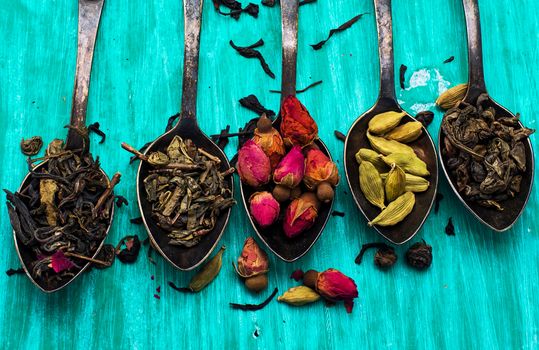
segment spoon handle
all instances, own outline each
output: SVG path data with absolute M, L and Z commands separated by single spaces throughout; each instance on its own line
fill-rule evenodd
M 180 120 L 176 127 L 178 128 L 185 123 L 190 123 L 193 127 L 197 127 L 196 112 L 199 56 L 200 44 L 200 35 L 202 14 L 203 0 L 184 0 L 184 61 L 182 86 L 181 115 Z
M 281 6 L 282 42 L 282 67 L 281 98 L 281 103 L 287 96 L 296 94 L 297 47 L 298 43 L 298 0 L 281 0 Z
M 463 0 L 467 32 L 468 50 L 468 68 L 469 90 L 475 89 L 481 92 L 486 92 L 486 87 L 484 77 L 483 65 L 481 32 L 480 21 L 479 8 L 477 0 Z
M 104 0 L 79 0 L 78 11 L 78 44 L 76 68 L 70 125 L 75 128 L 79 128 L 85 125 L 90 79 L 95 43 L 102 11 Z M 84 145 L 84 140 L 76 130 L 69 129 L 66 144 L 66 149 L 82 149 Z
M 379 99 L 385 98 L 396 101 L 395 89 L 394 72 L 393 40 L 392 33 L 392 25 L 391 0 L 374 0 L 377 26 L 379 51 L 380 73 L 380 84 Z

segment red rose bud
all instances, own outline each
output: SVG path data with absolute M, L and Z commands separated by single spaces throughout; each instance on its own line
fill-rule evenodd
M 353 306 L 353 299 L 358 297 L 358 291 L 354 280 L 335 269 L 331 268 L 323 272 L 319 273 L 316 285 L 316 289 L 320 295 L 329 300 L 334 302 L 339 301 L 344 301 L 345 307 L 348 313 L 351 313 Z
M 237 267 L 235 266 L 236 271 L 240 276 L 244 278 L 248 278 L 259 275 L 265 273 L 269 271 L 269 263 L 268 258 L 265 252 L 260 248 L 256 242 L 252 237 L 248 237 L 245 241 L 243 249 L 241 254 L 238 259 L 238 263 Z
M 289 239 L 296 236 L 308 229 L 313 225 L 318 215 L 319 202 L 313 193 L 305 193 L 291 202 L 286 211 L 283 226 L 285 234 Z
M 261 147 L 265 154 L 269 157 L 272 169 L 274 169 L 285 154 L 285 149 L 283 139 L 277 130 L 271 126 L 271 120 L 264 115 L 262 115 L 259 120 L 252 139 L 255 143 Z
M 269 182 L 271 174 L 271 167 L 269 159 L 262 149 L 253 140 L 248 140 L 241 148 L 238 153 L 237 168 L 238 173 L 242 182 L 256 188 Z
M 267 227 L 271 225 L 278 219 L 280 210 L 280 206 L 278 202 L 272 195 L 272 194 L 266 191 L 261 192 L 257 192 L 251 195 L 249 199 L 249 209 L 250 213 L 256 222 L 262 227 Z
M 312 148 L 307 151 L 305 167 L 304 183 L 309 190 L 313 190 L 319 184 L 324 181 L 333 186 L 337 185 L 339 181 L 339 176 L 336 164 L 333 162 L 319 149 Z
M 302 147 L 311 143 L 318 137 L 318 128 L 316 123 L 307 110 L 295 96 L 289 96 L 283 101 L 280 112 L 282 119 L 280 130 L 286 144 L 290 144 L 302 146 Z
M 305 164 L 305 159 L 301 151 L 301 147 L 297 146 L 294 146 L 279 163 L 276 168 L 273 175 L 274 183 L 282 185 L 291 188 L 297 187 L 301 182 L 303 178 L 304 174 Z

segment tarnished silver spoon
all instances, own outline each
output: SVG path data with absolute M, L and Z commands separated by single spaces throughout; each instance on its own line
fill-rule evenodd
M 102 11 L 104 0 L 79 0 L 78 13 L 78 45 L 76 69 L 70 124 L 65 149 L 75 151 L 79 151 L 85 148 L 85 139 L 75 130 L 85 126 L 91 72 L 95 43 Z M 91 258 L 85 258 L 86 262 L 71 278 L 65 278 L 53 287 L 48 286 L 33 278 L 30 265 L 34 259 L 32 249 L 22 244 L 14 231 L 14 240 L 16 249 L 24 270 L 34 285 L 48 294 L 62 289 L 72 282 L 86 270 L 99 252 L 112 224 L 114 213 L 114 205 L 110 209 L 109 221 L 106 232 L 94 254 Z M 115 175 L 111 182 L 104 171 L 99 169 L 108 182 L 110 190 L 119 180 L 119 174 Z M 22 182 L 19 192 L 26 188 L 32 180 L 32 173 L 29 173 Z M 33 172 L 39 172 L 48 162 L 44 161 L 33 168 Z
M 165 149 L 176 135 L 186 139 L 191 139 L 195 145 L 220 159 L 220 170 L 225 171 L 230 168 L 229 161 L 223 152 L 198 126 L 196 114 L 196 106 L 201 25 L 203 0 L 184 0 L 184 61 L 180 118 L 174 128 L 157 138 L 147 149 L 145 154 Z M 149 174 L 151 167 L 147 162 L 141 162 L 138 169 L 137 178 L 137 197 L 144 224 L 152 244 L 165 259 L 175 267 L 181 270 L 191 270 L 201 264 L 211 253 L 217 245 L 225 229 L 229 219 L 231 208 L 221 212 L 214 227 L 196 246 L 188 248 L 169 244 L 168 233 L 158 226 L 152 216 L 152 204 L 148 201 L 144 185 L 144 180 Z M 233 182 L 230 175 L 224 180 L 233 193 Z
M 366 135 L 368 128 L 368 123 L 375 115 L 389 111 L 403 111 L 396 99 L 395 89 L 391 4 L 391 0 L 374 0 L 376 16 L 379 48 L 380 70 L 380 89 L 379 96 L 374 106 L 358 118 L 351 127 L 346 137 L 344 151 L 344 163 L 347 180 L 357 206 L 369 221 L 373 219 L 379 214 L 380 210 L 367 201 L 359 185 L 359 176 L 358 165 L 354 155 L 361 148 L 371 148 Z M 382 227 L 375 225 L 374 227 L 381 235 L 394 244 L 402 244 L 411 239 L 419 230 L 429 214 L 435 197 L 438 180 L 438 169 L 437 158 L 434 144 L 427 130 L 423 127 L 423 133 L 417 140 L 410 144 L 419 158 L 425 162 L 430 173 L 428 179 L 430 186 L 426 192 L 416 193 L 416 202 L 413 210 L 403 221 L 393 226 Z M 413 117 L 407 114 L 403 117 L 402 122 L 416 121 Z
M 329 218 L 333 204 L 333 200 L 327 204 L 322 204 L 318 211 L 318 216 L 315 223 L 312 227 L 293 238 L 287 238 L 284 233 L 281 222 L 279 222 L 267 228 L 263 228 L 258 225 L 249 214 L 249 198 L 256 190 L 242 183 L 241 186 L 241 192 L 243 204 L 253 228 L 259 237 L 268 248 L 277 256 L 281 259 L 287 262 L 292 262 L 299 259 L 311 249 L 320 236 Z M 297 47 L 298 43 L 298 0 L 281 0 L 282 48 L 282 71 L 281 94 L 281 102 L 288 96 L 296 94 Z M 319 139 L 314 142 L 325 155 L 332 159 L 328 149 L 322 141 Z M 273 122 L 274 127 L 279 131 L 281 120 L 280 114 Z
M 526 156 L 526 169 L 522 177 L 520 191 L 515 197 L 502 202 L 504 210 L 500 211 L 478 205 L 476 202 L 464 200 L 457 189 L 456 180 L 450 176 L 445 157 L 441 150 L 445 136 L 440 129 L 438 146 L 443 171 L 454 192 L 468 210 L 475 215 L 478 220 L 493 230 L 501 232 L 510 229 L 523 212 L 531 192 L 534 176 L 534 158 L 533 149 L 529 138 L 523 140 Z M 468 89 L 463 101 L 475 105 L 479 95 L 487 93 L 484 76 L 479 8 L 477 0 L 463 0 L 467 31 L 468 51 Z M 494 108 L 496 116 L 514 118 L 515 116 L 509 111 L 497 103 L 489 96 L 483 105 Z M 520 121 L 517 127 L 522 128 Z

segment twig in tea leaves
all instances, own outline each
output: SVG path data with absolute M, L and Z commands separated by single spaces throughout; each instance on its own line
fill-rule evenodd
M 275 79 L 275 74 L 271 70 L 262 55 L 259 51 L 254 49 L 254 48 L 262 46 L 264 43 L 262 39 L 249 46 L 242 47 L 235 45 L 231 39 L 228 43 L 242 56 L 246 58 L 256 58 L 259 60 L 262 67 L 265 73 L 272 78 Z
M 100 131 L 100 126 L 99 122 L 96 122 L 87 126 L 89 127 L 87 128 L 89 132 L 93 132 L 97 134 L 97 135 L 101 137 L 101 139 L 99 142 L 99 144 L 101 144 L 105 142 L 106 138 L 106 134 L 101 130 Z
M 391 249 L 391 247 L 385 243 L 377 242 L 373 243 L 371 243 L 363 244 L 361 249 L 359 253 L 355 259 L 355 263 L 359 265 L 361 264 L 363 256 L 367 250 L 372 248 L 383 249 Z
M 403 64 L 401 64 L 399 71 L 399 80 L 401 89 L 405 89 L 405 75 L 407 68 L 407 66 Z
M 247 96 L 240 99 L 239 102 L 242 106 L 256 113 L 260 116 L 260 115 L 265 114 L 269 117 L 275 116 L 275 112 L 266 108 L 262 105 L 258 99 L 254 94 L 251 94 Z
M 447 59 L 443 61 L 444 64 L 452 62 L 455 58 L 456 57 L 452 56 Z
M 311 88 L 316 86 L 324 82 L 321 80 L 318 81 L 314 82 L 305 87 L 305 88 L 297 90 L 296 91 L 297 94 L 302 93 L 310 89 Z M 281 93 L 281 91 L 279 90 L 268 90 L 272 93 Z
M 23 268 L 21 267 L 22 268 L 15 269 L 11 268 L 6 271 L 6 274 L 10 277 L 16 274 L 25 274 L 25 272 Z
M 320 41 L 319 43 L 310 45 L 311 46 L 312 46 L 314 50 L 318 50 L 322 48 L 325 43 L 336 33 L 341 32 L 349 28 L 366 14 L 369 14 L 367 13 L 363 13 L 354 17 L 348 21 L 338 27 L 334 29 L 331 29 L 327 38 L 327 39 Z
M 346 136 L 341 132 L 337 130 L 336 131 L 335 129 L 334 134 L 338 140 L 345 142 L 344 141 L 346 140 Z
M 264 301 L 262 303 L 258 304 L 244 304 L 230 303 L 230 306 L 234 309 L 242 310 L 247 311 L 255 311 L 263 309 L 266 306 L 270 303 L 277 293 L 279 288 L 275 288 L 271 295 Z
M 452 221 L 452 217 L 449 217 L 448 222 L 445 228 L 445 233 L 450 236 L 454 236 L 455 234 L 455 228 Z

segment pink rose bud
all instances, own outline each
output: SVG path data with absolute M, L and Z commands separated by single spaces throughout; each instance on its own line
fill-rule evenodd
M 358 297 L 358 291 L 354 280 L 335 269 L 331 268 L 323 272 L 319 273 L 316 285 L 316 289 L 319 294 L 326 299 L 334 302 L 343 301 L 346 309 L 348 313 L 351 313 L 353 306 L 353 299 Z
M 318 136 L 318 128 L 316 123 L 307 110 L 295 96 L 287 96 L 282 104 L 280 112 L 282 119 L 280 130 L 286 145 L 296 145 L 305 146 L 313 142 Z
M 260 146 L 251 140 L 248 140 L 241 148 L 238 153 L 237 168 L 238 173 L 242 182 L 256 188 L 269 182 L 271 174 L 271 167 L 269 159 Z
M 269 263 L 268 258 L 265 252 L 263 251 L 252 237 L 248 237 L 245 241 L 243 249 L 239 258 L 238 259 L 238 266 L 236 267 L 236 271 L 241 277 L 246 278 L 252 277 L 261 274 L 265 273 L 269 271 Z
M 315 189 L 320 182 L 328 182 L 331 186 L 336 186 L 339 181 L 339 176 L 336 164 L 329 159 L 320 149 L 310 148 L 307 152 L 305 166 L 305 173 L 303 181 L 308 189 L 311 190 Z
M 286 211 L 283 226 L 285 234 L 289 239 L 296 236 L 313 226 L 318 214 L 319 203 L 316 197 L 313 193 L 304 193 L 298 198 L 292 201 L 289 205 Z
M 274 198 L 270 192 L 264 191 L 262 192 L 257 192 L 251 195 L 249 199 L 250 208 L 249 210 L 252 216 L 257 223 L 262 227 L 266 227 L 270 226 L 278 219 L 280 210 L 280 206 L 278 201 Z
M 305 164 L 305 159 L 302 153 L 300 146 L 294 146 L 279 163 L 276 168 L 273 175 L 274 182 L 281 185 L 291 188 L 297 187 L 301 182 L 303 178 L 304 174 Z

